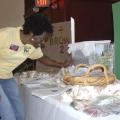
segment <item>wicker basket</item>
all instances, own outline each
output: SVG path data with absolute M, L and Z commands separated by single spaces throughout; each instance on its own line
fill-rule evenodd
M 95 64 L 89 67 L 88 68 L 87 72 L 84 72 L 86 73 L 80 76 L 72 76 L 68 74 L 65 74 L 64 77 L 64 83 L 70 85 L 79 85 L 88 86 L 86 85 L 93 86 L 101 86 L 113 83 L 115 80 L 116 79 L 114 74 L 112 74 L 108 73 L 107 69 L 104 65 L 100 64 Z M 104 72 L 103 76 L 92 76 L 90 75 L 91 71 L 95 70 L 99 70 L 98 69 L 102 70 L 103 74 Z

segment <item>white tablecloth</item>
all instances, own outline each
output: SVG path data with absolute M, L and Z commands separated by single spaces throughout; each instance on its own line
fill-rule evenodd
M 23 97 L 24 105 L 25 103 L 26 120 L 120 120 L 120 115 L 113 115 L 105 117 L 96 117 L 98 118 L 88 116 L 88 115 L 81 112 L 77 111 L 68 105 L 64 104 L 59 100 L 59 96 L 51 97 L 49 97 L 45 99 L 41 99 L 38 97 L 32 96 L 31 91 L 32 90 L 26 87 L 27 86 L 22 85 L 21 88 L 21 92 Z

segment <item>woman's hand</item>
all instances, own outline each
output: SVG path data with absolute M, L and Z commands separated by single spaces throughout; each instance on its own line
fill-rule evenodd
M 67 67 L 72 64 L 72 60 L 66 60 L 62 62 L 60 61 L 54 60 L 48 57 L 49 56 L 45 56 L 41 58 L 40 57 L 39 62 L 40 62 L 46 65 L 53 67 L 62 68 L 63 67 Z
M 73 62 L 72 59 L 70 60 L 65 60 L 65 61 L 61 63 L 61 67 L 67 67 L 71 65 L 72 65 Z

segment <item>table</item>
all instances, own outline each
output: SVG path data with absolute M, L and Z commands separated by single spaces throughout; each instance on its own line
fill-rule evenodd
M 120 115 L 113 115 L 105 117 L 101 117 L 97 118 L 89 116 L 88 115 L 81 112 L 77 111 L 68 105 L 67 104 L 63 104 L 60 100 L 59 102 L 59 96 L 49 97 L 45 99 L 40 99 L 39 97 L 33 96 L 32 97 L 31 91 L 32 90 L 26 87 L 27 86 L 22 85 L 21 88 L 21 92 L 22 94 L 25 107 L 26 116 L 26 120 L 120 120 Z

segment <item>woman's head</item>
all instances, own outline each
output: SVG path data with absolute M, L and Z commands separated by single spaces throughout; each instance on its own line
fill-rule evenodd
M 48 19 L 45 15 L 39 13 L 35 13 L 29 17 L 25 18 L 25 23 L 23 24 L 23 28 L 22 32 L 24 36 L 27 36 L 23 38 L 26 38 L 22 41 L 24 41 L 24 44 L 30 44 L 37 48 L 37 47 L 41 46 L 38 44 L 42 44 L 41 43 L 45 38 L 45 37 L 50 34 L 47 33 L 52 33 L 53 31 L 53 27 Z
M 25 21 L 23 25 L 23 32 L 24 34 L 28 34 L 32 33 L 35 37 L 37 35 L 41 35 L 45 32 L 46 33 L 52 33 L 53 32 L 53 28 L 47 16 L 44 15 L 39 13 L 34 13 L 34 14 L 26 18 L 25 17 Z

